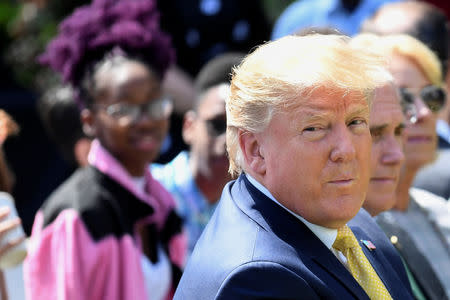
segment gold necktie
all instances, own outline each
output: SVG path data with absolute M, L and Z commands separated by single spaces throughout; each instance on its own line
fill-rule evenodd
M 343 253 L 347 259 L 347 263 L 351 273 L 356 280 L 368 295 L 370 299 L 392 299 L 388 291 L 368 260 L 364 254 L 356 238 L 350 228 L 346 225 L 338 229 L 337 237 L 332 247 Z

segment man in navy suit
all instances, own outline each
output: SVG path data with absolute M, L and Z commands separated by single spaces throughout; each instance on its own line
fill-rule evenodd
M 375 88 L 386 84 L 391 78 L 381 65 L 378 58 L 364 51 L 354 51 L 345 36 L 311 35 L 302 37 L 290 36 L 262 45 L 247 57 L 234 72 L 227 104 L 227 149 L 230 160 L 230 173 L 240 176 L 225 187 L 216 211 L 199 240 L 189 261 L 175 295 L 176 299 L 370 299 L 365 290 L 351 274 L 351 259 L 333 246 L 341 229 L 352 219 L 351 230 L 361 244 L 355 247 L 361 249 L 385 293 L 384 299 L 412 299 L 409 284 L 400 259 L 383 233 L 364 210 L 360 210 L 369 183 L 371 139 L 369 128 L 369 103 Z

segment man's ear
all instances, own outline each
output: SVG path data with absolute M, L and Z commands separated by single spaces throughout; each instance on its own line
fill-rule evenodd
M 245 163 L 252 172 L 261 176 L 264 176 L 266 171 L 266 164 L 262 150 L 262 146 L 259 141 L 257 135 L 253 133 L 239 129 L 238 133 L 239 139 L 239 143 L 243 156 Z
M 96 129 L 95 125 L 94 118 L 92 111 L 86 108 L 81 111 L 81 116 L 80 114 L 81 119 L 82 127 L 84 133 L 89 137 L 95 137 L 96 135 Z
M 190 110 L 185 113 L 183 123 L 182 132 L 182 136 L 184 141 L 187 145 L 191 145 L 193 140 L 194 138 L 195 140 L 195 123 L 196 117 L 197 117 L 195 112 L 191 110 Z

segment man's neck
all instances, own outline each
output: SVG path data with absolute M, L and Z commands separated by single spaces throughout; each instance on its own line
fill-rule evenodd
M 282 204 L 276 200 L 274 196 L 270 192 L 260 181 L 249 174 L 245 174 L 246 177 L 251 184 L 257 189 L 270 199 L 294 216 L 307 226 L 313 233 L 315 235 L 330 249 L 332 248 L 332 245 L 336 238 L 337 234 L 337 229 L 329 228 L 312 223 L 308 221 L 299 215 L 290 210 Z
M 408 209 L 410 197 L 409 199 L 409 190 L 413 182 L 418 169 L 410 169 L 405 166 L 402 170 L 398 184 L 396 192 L 396 204 L 394 205 L 394 209 L 402 211 L 406 211 Z
M 190 157 L 189 166 L 191 170 L 192 176 L 198 188 L 205 198 L 208 203 L 212 204 L 216 203 L 219 199 L 226 183 L 232 179 L 228 176 L 219 176 L 216 174 L 223 174 L 223 170 L 219 170 L 217 173 L 215 170 L 207 170 L 209 174 L 205 174 L 200 170 L 200 166 L 198 162 L 194 157 Z
M 222 192 L 225 185 L 229 180 L 226 180 L 214 178 L 209 178 L 204 176 L 199 173 L 194 176 L 194 180 L 198 188 L 206 199 L 208 203 L 213 204 L 217 202 Z

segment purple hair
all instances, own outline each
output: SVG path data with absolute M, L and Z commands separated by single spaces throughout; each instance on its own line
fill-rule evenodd
M 80 89 L 81 82 L 87 71 L 97 62 L 103 59 L 105 55 L 115 49 L 119 49 L 131 57 L 138 57 L 150 66 L 162 78 L 165 72 L 175 59 L 175 52 L 171 43 L 170 37 L 161 31 L 159 25 L 159 14 L 154 0 L 93 0 L 92 4 L 83 6 L 77 9 L 60 24 L 58 35 L 49 43 L 45 52 L 38 59 L 41 64 L 47 65 L 62 75 L 64 81 L 73 85 L 76 90 Z

